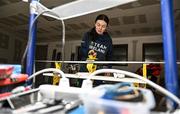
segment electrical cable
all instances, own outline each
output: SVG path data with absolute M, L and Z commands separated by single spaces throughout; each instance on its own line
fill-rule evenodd
M 62 34 L 62 60 L 61 65 L 62 63 L 62 69 L 64 65 L 63 66 L 65 54 L 64 47 L 65 49 L 65 24 L 63 20 L 61 20 L 62 24 L 62 29 L 63 27 Z
M 28 78 L 27 80 L 29 80 L 42 73 L 49 72 L 56 72 L 60 74 L 61 77 L 62 75 L 62 78 L 66 78 L 64 72 L 61 71 L 61 70 L 54 68 L 48 68 L 46 69 L 45 69 L 38 71 L 37 72 L 33 74 L 29 77 Z
M 129 72 L 121 70 L 113 69 L 99 69 L 101 70 L 96 70 L 96 71 L 89 75 L 87 80 L 89 80 L 92 78 L 90 77 L 98 74 L 107 72 L 112 73 L 119 73 L 124 74 L 131 77 L 140 79 L 141 80 L 145 82 L 159 91 L 170 98 L 176 102 L 179 106 L 180 108 L 180 101 L 178 97 L 177 97 L 173 94 L 168 91 L 162 87 L 147 79 L 139 75 Z M 28 79 L 29 80 L 38 75 L 45 72 L 56 72 L 60 74 L 63 78 L 66 78 L 65 74 L 60 70 L 59 69 L 51 68 L 46 68 L 48 69 L 44 69 L 37 72 L 30 76 Z
M 107 73 L 105 72 L 112 73 L 117 73 L 124 74 L 131 77 L 140 79 L 141 80 L 145 82 L 151 86 L 156 89 L 160 92 L 167 96 L 176 102 L 179 106 L 180 108 L 180 99 L 176 96 L 167 90 L 151 81 L 137 74 L 126 71 L 114 69 L 99 69 L 101 70 L 96 70 L 96 71 L 89 75 L 87 80 L 90 80 L 92 75 L 93 76 L 94 76 L 101 73 Z
M 63 44 L 62 49 L 62 64 L 64 60 L 64 52 L 65 38 L 65 27 L 64 20 L 59 17 L 60 16 L 50 10 L 45 10 L 41 12 L 34 18 L 34 19 L 31 25 L 30 25 L 28 37 L 28 41 L 24 52 L 21 60 L 21 64 L 23 67 L 23 64 L 27 55 L 27 52 L 30 44 L 30 40 L 32 37 L 32 33 L 31 35 L 32 31 L 33 26 L 34 28 L 35 23 L 39 16 L 43 14 L 48 12 L 52 13 L 57 16 L 60 21 L 61 21 L 62 25 L 62 46 Z M 39 2 L 41 0 L 37 1 Z
M 91 76 L 101 73 L 108 72 L 112 73 L 116 72 L 117 73 L 121 73 L 129 76 L 135 78 L 137 78 L 144 81 L 148 84 L 156 89 L 165 95 L 166 95 L 176 102 L 180 107 L 180 101 L 178 97 L 176 97 L 176 96 L 165 89 L 151 81 L 143 77 L 142 77 L 139 75 L 129 72 L 121 70 L 111 69 L 99 69 L 101 70 L 97 70 L 91 74 L 90 75 L 88 79 L 89 81 L 91 78 Z M 65 26 L 64 21 L 59 17 L 60 16 L 50 10 L 45 10 L 47 11 L 43 11 L 36 16 L 32 24 L 31 26 L 30 24 L 30 29 L 29 34 L 28 41 L 24 52 L 23 55 L 21 62 L 22 66 L 23 66 L 24 61 L 27 54 L 27 51 L 30 43 L 30 39 L 32 36 L 31 34 L 32 30 L 31 30 L 34 25 L 35 22 L 39 16 L 46 12 L 50 12 L 57 16 L 57 18 L 58 16 L 60 21 L 61 19 L 63 29 L 62 38 L 63 36 L 62 41 L 62 45 L 63 43 L 62 50 L 62 56 L 63 54 L 62 59 L 63 60 L 62 63 L 64 60 L 64 52 L 65 36 Z M 46 72 L 52 71 L 60 73 L 62 77 L 65 77 L 65 74 L 61 71 L 57 69 L 53 68 L 47 68 L 49 69 L 44 69 L 37 72 L 32 75 L 28 78 L 28 80 L 32 78 L 41 73 Z
M 101 70 L 96 70 L 96 71 L 89 75 L 87 80 L 90 80 L 92 75 L 93 76 L 94 76 L 98 74 L 107 72 L 112 73 L 119 73 L 124 74 L 131 77 L 140 79 L 141 80 L 145 82 L 159 91 L 173 100 L 180 106 L 180 101 L 178 97 L 177 97 L 173 94 L 168 91 L 162 87 L 147 79 L 137 74 L 126 71 L 114 69 L 99 69 Z M 65 78 L 66 78 L 65 74 L 60 70 L 59 69 L 51 68 L 46 68 L 48 69 L 44 69 L 37 72 L 30 76 L 28 79 L 29 80 L 34 77 L 42 73 L 47 72 L 56 72 L 60 73 L 61 76 Z

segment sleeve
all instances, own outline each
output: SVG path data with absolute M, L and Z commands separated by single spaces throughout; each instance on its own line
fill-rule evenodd
M 84 61 L 87 59 L 89 47 L 88 35 L 89 34 L 85 33 L 81 42 L 81 46 L 80 50 L 81 54 L 81 60 Z
M 112 39 L 110 39 L 109 43 L 109 47 L 106 57 L 107 62 L 108 61 L 112 61 L 113 47 L 112 43 Z M 110 64 L 108 64 L 108 68 L 112 68 L 112 65 Z

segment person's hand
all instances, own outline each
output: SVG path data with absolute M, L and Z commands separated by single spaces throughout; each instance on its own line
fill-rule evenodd
M 91 57 L 96 58 L 97 54 L 94 50 L 90 50 L 88 53 L 88 56 L 93 56 Z

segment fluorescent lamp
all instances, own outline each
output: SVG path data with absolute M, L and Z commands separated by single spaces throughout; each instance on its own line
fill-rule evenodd
M 138 0 L 79 0 L 72 2 L 56 7 L 50 10 L 55 14 L 57 15 L 53 15 L 52 13 L 46 13 L 43 15 L 49 16 L 54 18 L 59 18 L 64 20 L 80 16 L 92 13 L 99 11 L 100 11 L 114 7 L 125 4 L 136 1 Z M 57 16 L 58 14 L 58 17 Z

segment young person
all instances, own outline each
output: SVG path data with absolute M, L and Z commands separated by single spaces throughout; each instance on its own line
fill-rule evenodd
M 86 61 L 88 58 L 88 54 L 92 52 L 93 52 L 94 55 L 96 55 L 96 57 L 95 61 L 111 61 L 112 59 L 112 40 L 110 36 L 107 31 L 107 28 L 109 23 L 109 19 L 106 15 L 102 14 L 101 14 L 97 16 L 95 20 L 95 23 L 94 27 L 85 33 L 82 40 L 81 45 L 80 52 L 81 50 L 81 61 Z M 82 64 L 81 63 L 80 72 L 88 72 L 86 65 L 87 64 Z M 103 68 L 102 64 L 98 64 L 96 69 L 99 69 Z M 107 65 L 108 68 L 111 68 L 111 65 Z

